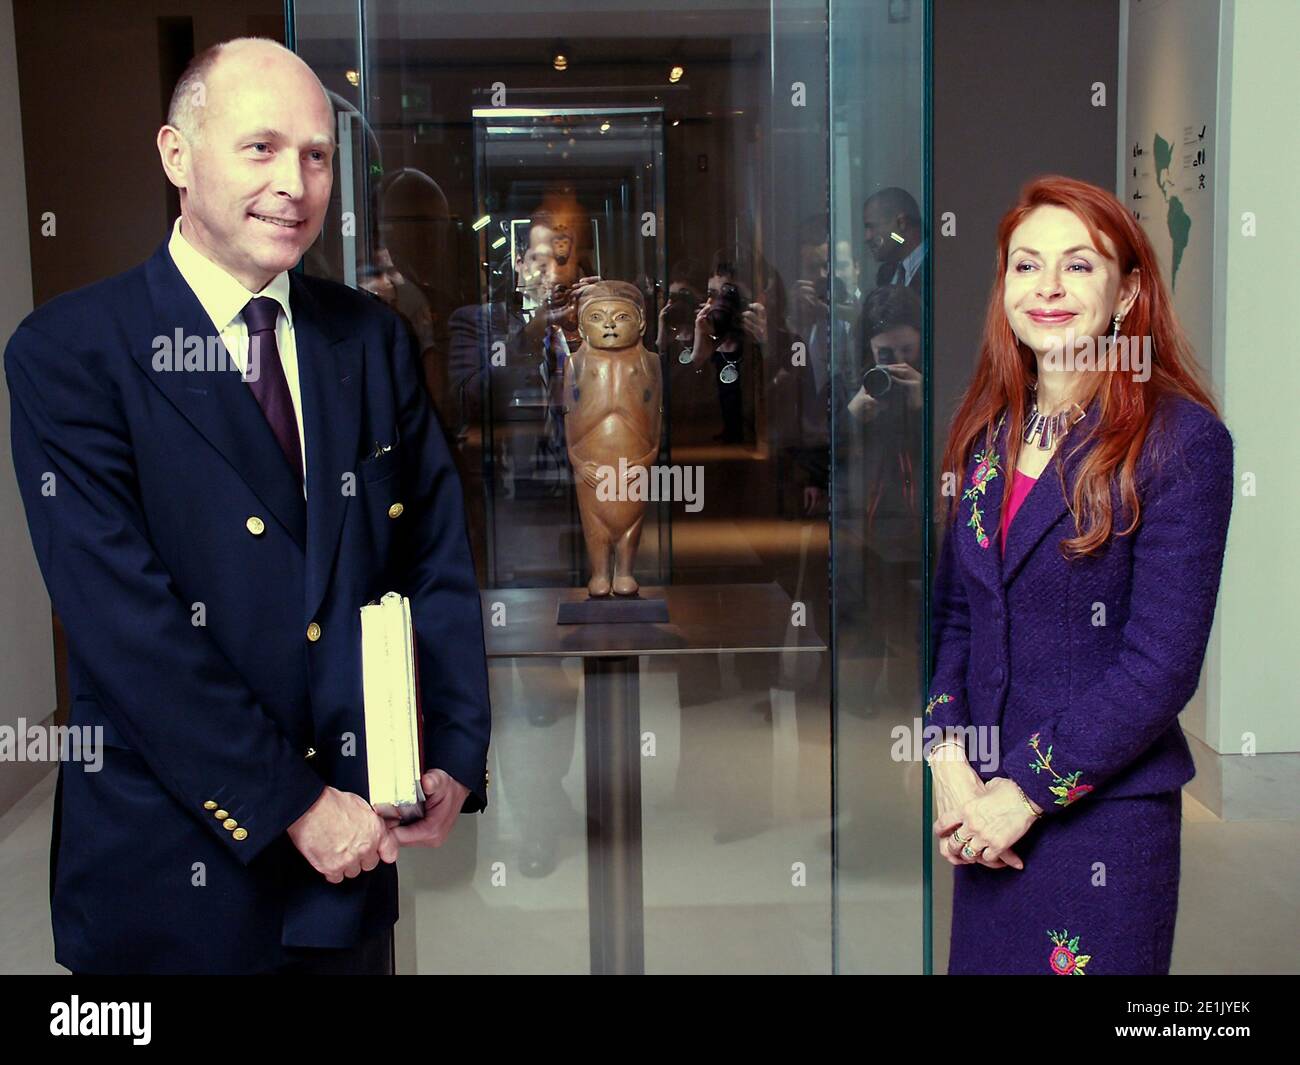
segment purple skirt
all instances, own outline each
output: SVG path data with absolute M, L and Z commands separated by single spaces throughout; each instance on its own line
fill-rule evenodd
M 1024 862 L 1024 871 L 968 866 L 956 867 L 949 974 L 1038 974 L 1049 975 L 1168 974 L 1177 907 L 1180 864 L 1181 791 L 1157 795 L 1080 801 L 1069 809 L 1040 819 L 1013 848 Z

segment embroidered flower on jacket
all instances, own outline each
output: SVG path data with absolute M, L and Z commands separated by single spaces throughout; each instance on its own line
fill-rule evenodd
M 1086 975 L 1083 970 L 1092 955 L 1078 955 L 1079 936 L 1070 937 L 1067 929 L 1060 932 L 1049 930 L 1047 933 L 1055 945 L 1049 957 L 1049 966 L 1056 975 Z
M 987 549 L 991 541 L 984 529 L 982 521 L 983 515 L 979 506 L 979 498 L 986 493 L 988 484 L 998 476 L 998 467 L 1001 460 L 994 445 L 990 444 L 988 448 L 975 454 L 976 465 L 972 474 L 970 486 L 963 492 L 963 499 L 968 499 L 972 501 L 971 514 L 966 526 L 974 529 L 977 542 L 981 548 Z M 993 438 L 996 439 L 1005 418 L 1005 410 L 993 431 Z
M 1035 753 L 1035 760 L 1029 764 L 1036 774 L 1045 770 L 1051 774 L 1056 783 L 1047 789 L 1056 796 L 1055 804 L 1067 806 L 1094 789 L 1092 785 L 1078 783 L 1082 772 L 1078 770 L 1066 776 L 1060 776 L 1051 765 L 1052 745 L 1048 746 L 1045 752 L 1040 749 L 1039 732 L 1030 737 L 1028 745 Z
M 954 697 L 948 693 L 942 693 L 929 700 L 925 712 L 927 716 L 931 715 L 935 706 L 952 702 Z

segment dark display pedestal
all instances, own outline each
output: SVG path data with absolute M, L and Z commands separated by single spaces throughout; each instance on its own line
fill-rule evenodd
M 505 625 L 484 625 L 488 658 L 581 656 L 584 662 L 589 915 L 592 974 L 639 974 L 644 972 L 640 746 L 639 663 L 642 655 L 809 652 L 825 651 L 827 645 L 807 627 L 792 626 L 790 596 L 777 584 L 735 585 L 687 585 L 642 589 L 642 603 L 662 603 L 672 621 L 666 624 L 635 621 L 606 626 L 599 617 L 590 624 L 556 624 L 564 609 L 591 603 L 585 589 L 490 589 L 481 591 L 485 619 L 496 616 L 496 603 L 504 606 Z
M 558 605 L 556 623 L 560 625 L 587 624 L 622 624 L 635 623 L 664 624 L 670 620 L 666 601 L 661 597 L 623 596 L 611 595 L 603 597 L 560 601 Z

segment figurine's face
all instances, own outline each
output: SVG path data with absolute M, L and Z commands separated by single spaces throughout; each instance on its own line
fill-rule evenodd
M 644 317 L 634 305 L 623 299 L 608 298 L 590 300 L 582 311 L 579 330 L 585 342 L 591 347 L 597 349 L 617 349 L 630 347 L 637 344 L 644 328 Z

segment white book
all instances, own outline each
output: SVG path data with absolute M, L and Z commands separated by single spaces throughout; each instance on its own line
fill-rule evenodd
M 396 592 L 388 592 L 377 602 L 361 607 L 363 696 L 366 747 L 370 803 L 382 817 L 399 819 L 403 824 L 423 819 L 425 798 L 421 785 L 423 769 L 422 724 L 415 646 L 409 599 Z

